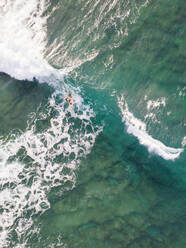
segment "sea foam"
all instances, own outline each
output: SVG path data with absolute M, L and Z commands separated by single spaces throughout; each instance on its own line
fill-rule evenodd
M 86 156 L 91 150 L 97 136 L 103 127 L 96 126 L 91 122 L 95 117 L 95 113 L 89 105 L 85 104 L 80 91 L 71 87 L 71 92 L 73 97 L 76 110 L 71 109 L 64 100 L 64 96 L 68 94 L 69 86 L 67 86 L 67 89 L 63 88 L 62 91 L 55 91 L 49 100 L 46 114 L 39 109 L 36 114 L 31 114 L 28 123 L 27 131 L 12 138 L 11 134 L 6 140 L 0 140 L 0 184 L 2 189 L 0 193 L 0 207 L 4 210 L 0 214 L 0 225 L 2 229 L 0 233 L 0 241 L 3 247 L 10 247 L 9 239 L 12 225 L 18 237 L 21 240 L 20 245 L 27 242 L 27 236 L 24 232 L 28 232 L 30 236 L 32 232 L 39 233 L 39 229 L 35 230 L 32 216 L 36 214 L 41 214 L 47 210 L 50 206 L 47 195 L 53 187 L 59 186 L 63 186 L 63 190 L 71 190 L 75 185 L 76 180 L 75 171 L 79 165 L 82 157 Z M 47 128 L 43 131 L 36 130 L 37 122 L 50 118 L 52 116 Z M 63 169 L 67 169 L 68 173 L 63 173 Z M 61 103 L 56 103 L 56 99 L 60 100 Z M 31 214 L 26 216 L 27 210 Z
M 118 104 L 121 111 L 123 121 L 126 125 L 126 128 L 127 132 L 137 137 L 141 145 L 143 145 L 147 148 L 150 153 L 154 153 L 160 156 L 166 160 L 173 160 L 179 157 L 181 152 L 183 152 L 183 149 L 181 148 L 176 149 L 176 148 L 169 147 L 165 145 L 160 141 L 156 139 L 155 139 L 148 134 L 146 130 L 146 124 L 140 120 L 135 117 L 129 110 L 128 106 L 125 100 L 123 95 L 119 98 L 118 96 Z
M 46 34 L 46 23 L 47 17 L 41 16 L 45 9 L 45 0 L 34 0 L 30 1 L 24 0 L 7 0 L 5 1 L 1 0 L 0 7 L 0 52 L 0 72 L 4 72 L 8 74 L 17 79 L 23 80 L 25 79 L 32 80 L 34 77 L 43 82 L 45 78 L 50 76 L 54 74 L 56 77 L 56 70 L 51 67 L 43 58 L 43 52 L 45 48 Z

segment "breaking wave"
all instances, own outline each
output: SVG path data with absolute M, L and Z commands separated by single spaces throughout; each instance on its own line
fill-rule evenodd
M 155 139 L 150 136 L 146 131 L 146 124 L 140 120 L 135 117 L 134 116 L 129 110 L 128 106 L 125 100 L 123 95 L 119 98 L 118 96 L 118 104 L 121 111 L 123 121 L 126 125 L 126 131 L 131 134 L 138 138 L 139 141 L 141 145 L 143 145 L 147 148 L 150 153 L 154 153 L 158 155 L 167 160 L 173 160 L 179 157 L 181 152 L 183 152 L 183 148 L 177 148 L 179 149 L 168 147 L 158 140 Z

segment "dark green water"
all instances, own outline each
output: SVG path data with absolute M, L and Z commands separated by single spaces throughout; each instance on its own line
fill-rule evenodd
M 185 150 L 186 138 L 186 77 L 185 73 L 186 59 L 186 4 L 181 0 L 135 1 L 110 0 L 104 1 L 51 1 L 45 2 L 34 0 L 36 7 L 27 14 L 26 10 L 32 7 L 23 0 L 21 6 L 17 1 L 4 3 L 0 7 L 2 27 L 9 16 L 3 13 L 14 14 L 24 33 L 12 33 L 19 42 L 13 44 L 16 48 L 21 45 L 12 60 L 10 42 L 5 43 L 7 57 L 2 57 L 0 79 L 0 229 L 1 248 L 31 248 L 143 248 L 186 248 L 186 154 Z M 37 32 L 27 40 L 36 39 L 39 20 L 47 20 L 43 29 L 46 33 L 45 39 L 44 57 L 55 70 L 36 57 L 34 43 L 25 42 L 27 31 Z M 71 109 L 65 99 L 71 91 L 75 106 Z M 24 50 L 28 43 L 30 47 L 32 56 Z M 67 72 L 64 76 L 58 74 L 60 70 Z M 20 15 L 25 16 L 23 23 Z M 3 38 L 4 31 L 0 29 Z

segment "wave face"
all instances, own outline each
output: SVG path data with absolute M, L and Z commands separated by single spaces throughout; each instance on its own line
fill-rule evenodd
M 105 0 L 54 1 L 46 0 L 2 0 L 0 4 L 0 179 L 0 243 L 3 248 L 39 247 L 43 248 L 60 247 L 68 248 L 84 247 L 119 248 L 148 247 L 171 248 L 184 247 L 185 241 L 186 220 L 183 211 L 185 207 L 186 171 L 185 135 L 186 119 L 185 48 L 185 5 L 183 1 L 177 0 L 174 4 L 168 0 L 161 0 L 154 2 L 146 0 Z M 71 107 L 66 100 L 70 92 L 72 96 L 73 106 Z
M 69 71 L 80 66 L 86 62 L 91 61 L 104 51 L 113 49 L 119 47 L 124 39 L 128 34 L 128 26 L 133 23 L 135 23 L 142 9 L 148 4 L 148 0 L 136 1 L 107 0 L 103 2 L 99 0 L 93 2 L 90 0 L 83 0 L 78 2 L 68 1 L 61 2 L 57 1 L 56 3 L 51 4 L 50 10 L 53 10 L 47 21 L 48 25 L 48 42 L 47 44 L 48 48 L 45 54 L 48 61 L 55 66 L 62 68 Z M 63 25 L 60 25 L 62 21 Z

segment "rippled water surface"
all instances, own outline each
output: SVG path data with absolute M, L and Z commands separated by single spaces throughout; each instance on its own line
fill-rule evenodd
M 186 155 L 185 151 L 186 139 L 186 86 L 185 63 L 186 39 L 185 4 L 183 0 L 160 0 L 156 1 L 136 0 L 55 1 L 45 0 L 2 0 L 0 4 L 0 160 L 0 243 L 2 248 L 90 248 L 186 248 Z M 74 104 L 72 108 L 65 99 L 71 93 Z

